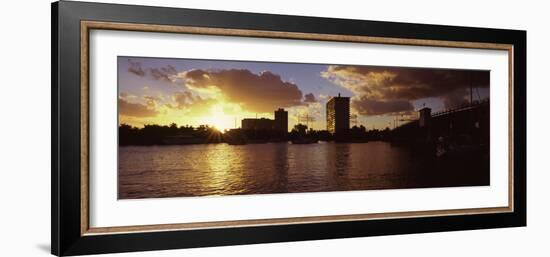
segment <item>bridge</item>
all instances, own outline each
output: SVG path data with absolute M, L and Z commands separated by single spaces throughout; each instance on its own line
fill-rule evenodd
M 433 146 L 439 141 L 443 141 L 449 144 L 459 145 L 482 146 L 488 147 L 489 143 L 490 124 L 489 107 L 489 100 L 484 100 L 465 105 L 459 106 L 455 108 L 438 112 L 432 113 L 430 108 L 424 108 L 419 111 L 419 119 L 404 124 L 395 128 L 392 132 L 391 138 L 392 144 L 399 145 L 422 146 Z

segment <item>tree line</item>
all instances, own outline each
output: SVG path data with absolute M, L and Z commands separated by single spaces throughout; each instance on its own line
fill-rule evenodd
M 119 145 L 158 145 L 181 144 L 207 144 L 228 142 L 231 136 L 238 134 L 253 142 L 278 142 L 294 140 L 305 137 L 314 139 L 320 141 L 331 141 L 338 140 L 337 137 L 326 130 L 315 130 L 303 124 L 296 124 L 290 132 L 283 132 L 275 130 L 235 129 L 229 131 L 224 134 L 213 126 L 203 125 L 195 127 L 189 125 L 181 126 L 174 123 L 168 125 L 147 124 L 140 128 L 125 124 L 119 125 Z M 353 126 L 346 134 L 342 136 L 343 141 L 360 142 L 374 140 L 386 140 L 390 137 L 390 132 L 389 128 L 382 130 L 373 129 L 369 130 L 362 126 Z

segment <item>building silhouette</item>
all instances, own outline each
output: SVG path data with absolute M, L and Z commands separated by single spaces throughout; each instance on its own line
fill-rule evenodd
M 281 132 L 288 132 L 288 112 L 281 108 L 280 108 L 274 112 L 274 114 L 275 122 L 274 120 L 275 129 Z
M 246 118 L 241 121 L 241 126 L 243 129 L 256 130 L 272 130 L 274 127 L 274 120 L 263 118 Z
M 242 119 L 241 124 L 241 129 L 252 130 L 270 130 L 282 132 L 288 132 L 288 112 L 281 108 L 274 111 L 274 115 L 275 119 L 259 118 L 248 118 Z
M 431 109 L 426 107 L 425 107 L 419 110 L 419 127 L 427 127 L 430 125 L 431 113 Z
M 343 97 L 338 94 L 338 96 L 332 98 L 327 102 L 326 107 L 326 115 L 327 131 L 333 134 L 345 134 L 349 131 L 350 125 L 350 97 Z

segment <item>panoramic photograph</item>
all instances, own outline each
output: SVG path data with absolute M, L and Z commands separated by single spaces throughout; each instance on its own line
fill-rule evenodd
M 490 116 L 490 71 L 414 67 L 296 63 L 118 56 L 117 62 L 118 94 L 118 199 L 241 195 L 326 192 L 359 190 L 408 189 L 490 185 L 489 152 Z

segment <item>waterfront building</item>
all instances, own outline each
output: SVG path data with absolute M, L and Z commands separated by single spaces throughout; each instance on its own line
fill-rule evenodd
M 332 98 L 327 102 L 326 107 L 326 115 L 327 131 L 333 134 L 345 134 L 349 131 L 350 125 L 350 97 L 343 97 L 338 94 L 338 96 Z
M 274 119 L 260 118 L 248 118 L 242 119 L 241 124 L 241 129 L 252 130 L 271 130 L 283 132 L 288 132 L 288 112 L 281 108 L 274 111 Z
M 241 125 L 242 129 L 253 130 L 272 130 L 274 127 L 274 120 L 270 119 L 262 118 L 246 118 L 241 121 Z
M 281 108 L 280 108 L 274 112 L 274 119 L 275 117 L 274 124 L 274 129 L 281 132 L 288 132 L 288 112 Z

